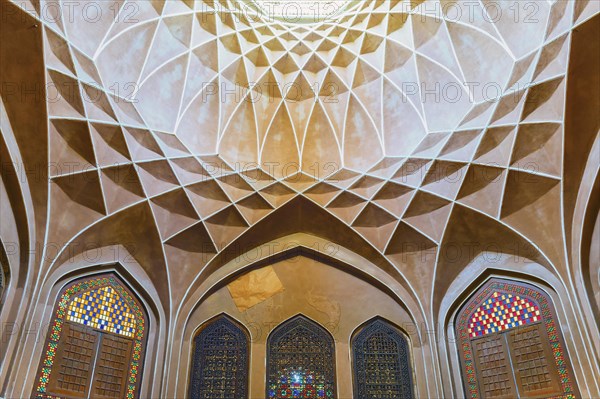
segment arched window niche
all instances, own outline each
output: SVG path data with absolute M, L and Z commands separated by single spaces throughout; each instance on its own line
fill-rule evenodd
M 211 399 L 215 398 L 228 399 L 248 399 L 248 385 L 250 346 L 250 335 L 245 328 L 226 315 L 220 315 L 204 323 L 196 333 L 193 342 L 191 374 L 188 398 L 194 399 Z
M 354 399 L 412 399 L 414 396 L 412 371 L 410 351 L 407 337 L 396 327 L 384 319 L 377 317 L 361 326 L 353 335 L 351 341 L 354 394 Z
M 459 313 L 455 327 L 464 384 L 467 396 L 474 399 L 481 398 L 561 398 L 570 399 L 579 396 L 560 329 L 551 300 L 545 293 L 530 284 L 502 279 L 491 279 L 470 298 Z
M 114 274 L 104 274 L 79 279 L 67 285 L 60 293 L 55 306 L 40 365 L 34 393 L 36 398 L 52 399 L 59 398 L 124 398 L 131 399 L 138 398 L 145 350 L 148 324 L 146 315 L 141 304 L 130 290 Z
M 301 314 L 279 325 L 269 336 L 267 343 L 267 378 L 266 395 L 267 399 L 308 398 L 336 398 L 335 379 L 335 352 L 334 339 L 328 331 L 316 323 Z

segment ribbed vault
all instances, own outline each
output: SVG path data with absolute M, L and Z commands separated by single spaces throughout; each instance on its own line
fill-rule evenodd
M 495 18 L 491 12 L 514 13 L 501 2 L 473 1 L 374 0 L 352 3 L 329 19 L 293 23 L 256 14 L 247 2 L 186 1 L 94 2 L 100 17 L 48 17 L 50 2 L 16 2 L 38 19 L 43 42 L 46 78 L 48 154 L 50 183 L 48 237 L 66 248 L 93 238 L 98 247 L 116 242 L 134 243 L 136 260 L 148 270 L 166 304 L 172 298 L 173 284 L 181 285 L 238 238 L 268 229 L 270 215 L 286 215 L 286 203 L 320 211 L 293 216 L 308 221 L 289 225 L 326 236 L 330 219 L 356 235 L 349 241 L 369 248 L 361 250 L 393 263 L 428 309 L 433 295 L 432 281 L 444 282 L 446 271 L 453 277 L 467 261 L 449 262 L 443 250 L 456 239 L 507 237 L 532 253 L 528 257 L 561 273 L 566 270 L 561 219 L 561 193 L 565 83 L 571 29 L 595 13 L 594 2 L 536 1 L 534 15 L 522 8 L 519 18 Z M 520 253 L 503 242 L 497 247 L 501 252 Z M 278 224 L 286 225 L 286 218 L 274 217 Z

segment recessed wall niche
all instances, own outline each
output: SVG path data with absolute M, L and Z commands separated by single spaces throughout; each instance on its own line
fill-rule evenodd
M 394 299 L 384 286 L 374 281 L 368 281 L 340 265 L 336 265 L 310 257 L 299 255 L 278 261 L 244 273 L 224 283 L 198 305 L 190 318 L 182 347 L 182 358 L 179 376 L 180 380 L 189 381 L 190 347 L 194 332 L 206 322 L 223 313 L 234 319 L 247 328 L 251 335 L 250 388 L 250 398 L 264 397 L 266 380 L 266 343 L 269 336 L 278 326 L 299 315 L 316 323 L 333 336 L 335 345 L 336 395 L 338 399 L 353 398 L 353 384 L 350 342 L 354 332 L 366 322 L 377 317 L 387 320 L 407 334 L 411 351 L 417 351 L 418 355 L 411 357 L 411 364 L 414 372 L 416 362 L 419 367 L 422 348 L 419 342 L 419 335 L 415 325 L 401 303 Z M 254 291 L 248 282 L 254 274 L 269 279 L 267 286 L 277 285 L 275 278 L 281 285 L 273 295 L 263 295 L 267 298 L 248 308 L 233 299 L 239 299 L 237 295 L 232 296 L 232 286 L 239 288 L 240 281 L 246 281 L 244 288 L 248 296 L 264 291 L 265 285 L 261 279 L 255 280 Z M 185 396 L 187 385 L 177 389 Z

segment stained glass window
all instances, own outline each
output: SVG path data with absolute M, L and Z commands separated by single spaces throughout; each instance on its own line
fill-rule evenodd
M 354 382 L 354 398 L 359 399 L 413 399 L 412 372 L 407 340 L 398 329 L 381 319 L 375 319 L 362 328 L 352 339 L 352 347 Z
M 541 316 L 538 306 L 527 299 L 510 294 L 503 294 L 495 291 L 492 296 L 476 309 L 470 319 L 468 330 L 470 337 L 473 338 L 496 332 L 501 332 L 516 327 L 521 326 L 541 320 Z
M 35 393 L 36 398 L 52 399 L 60 397 L 79 398 L 123 398 L 132 399 L 138 397 L 147 321 L 139 303 L 128 290 L 112 275 L 103 275 L 77 281 L 68 285 L 60 294 L 54 313 L 54 318 L 49 331 L 44 355 L 41 361 Z
M 90 326 L 90 327 L 129 337 L 133 337 L 135 333 L 135 317 L 123 299 L 119 297 L 114 288 L 106 286 L 101 288 L 90 291 L 74 298 L 69 305 L 67 313 L 67 320 Z
M 3 293 L 5 284 L 4 280 L 4 271 L 2 267 L 1 258 L 0 261 L 0 304 L 3 303 Z
M 267 398 L 279 399 L 300 398 L 335 398 L 335 350 L 332 336 L 322 327 L 302 316 L 297 316 L 276 328 L 269 337 L 267 345 Z
M 4 296 L 3 294 L 8 282 L 9 274 L 8 263 L 8 259 L 6 254 L 5 249 L 1 241 L 0 242 L 0 305 L 2 305 L 4 301 Z
M 193 399 L 242 399 L 248 397 L 249 347 L 249 335 L 243 328 L 226 316 L 220 316 L 202 327 L 194 339 L 194 344 L 189 397 Z
M 572 378 L 572 372 L 559 326 L 556 322 L 553 306 L 549 297 L 531 285 L 504 280 L 492 279 L 473 296 L 462 309 L 457 320 L 456 327 L 465 388 L 470 398 L 558 398 L 573 399 L 578 396 L 577 388 Z

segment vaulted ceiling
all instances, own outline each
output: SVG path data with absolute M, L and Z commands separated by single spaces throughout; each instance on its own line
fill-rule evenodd
M 269 19 L 251 2 L 189 1 L 98 2 L 85 12 L 75 6 L 70 17 L 53 14 L 53 2 L 16 2 L 40 22 L 47 101 L 47 148 L 37 154 L 49 161 L 47 239 L 67 247 L 78 241 L 99 247 L 113 243 L 133 246 L 135 259 L 147 269 L 164 301 L 177 303 L 206 266 L 235 241 L 259 243 L 260 239 L 247 239 L 257 233 L 272 239 L 301 229 L 347 246 L 366 257 L 383 259 L 398 274 L 398 278 L 428 309 L 435 284 L 447 285 L 474 255 L 446 256 L 454 243 L 476 242 L 475 252 L 496 251 L 522 255 L 554 270 L 566 270 L 561 211 L 561 190 L 566 80 L 571 29 L 597 12 L 595 2 L 541 0 L 513 10 L 510 2 L 435 0 L 354 1 L 329 19 L 293 23 L 281 18 Z M 49 266 L 59 255 L 43 260 Z

